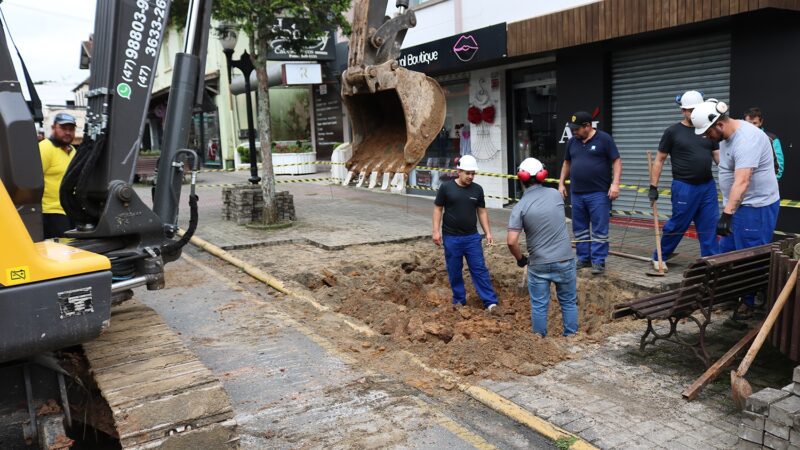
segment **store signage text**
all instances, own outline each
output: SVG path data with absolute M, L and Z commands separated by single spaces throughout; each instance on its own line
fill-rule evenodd
M 402 67 L 430 74 L 437 74 L 455 71 L 463 71 L 505 58 L 507 44 L 506 23 L 500 23 L 411 47 L 402 49 L 398 61 Z
M 424 50 L 415 55 L 413 54 L 408 54 L 401 56 L 398 60 L 399 64 L 403 67 L 412 66 L 420 64 L 429 64 L 438 60 L 439 58 L 439 51 L 428 52 L 424 51 Z

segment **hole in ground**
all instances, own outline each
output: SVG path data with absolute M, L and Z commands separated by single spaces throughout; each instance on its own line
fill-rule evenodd
M 484 311 L 465 266 L 465 283 L 467 287 L 467 307 L 455 309 L 451 306 L 452 296 L 441 251 L 430 251 L 429 245 L 415 244 L 400 258 L 396 253 L 377 250 L 374 255 L 390 255 L 350 261 L 338 267 L 331 265 L 317 272 L 305 272 L 294 279 L 317 293 L 318 297 L 334 302 L 339 312 L 358 318 L 399 346 L 425 357 L 430 364 L 452 370 L 463 375 L 502 378 L 511 372 L 535 376 L 547 367 L 570 357 L 573 344 L 596 341 L 630 327 L 631 321 L 611 323 L 611 312 L 614 304 L 646 294 L 642 291 L 619 287 L 619 281 L 605 277 L 593 277 L 587 273 L 579 272 L 578 287 L 579 324 L 580 336 L 576 339 L 562 339 L 561 314 L 553 287 L 548 326 L 548 338 L 542 339 L 531 332 L 530 302 L 523 270 L 517 267 L 505 248 L 491 247 L 486 249 L 486 260 L 500 301 L 497 314 L 489 315 Z

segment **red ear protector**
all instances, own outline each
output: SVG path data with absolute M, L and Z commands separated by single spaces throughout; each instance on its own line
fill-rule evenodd
M 548 171 L 544 167 L 533 176 L 538 183 L 542 183 L 546 179 L 548 175 Z M 532 175 L 528 172 L 524 170 L 519 170 L 517 174 L 518 179 L 524 182 L 528 182 L 531 179 Z

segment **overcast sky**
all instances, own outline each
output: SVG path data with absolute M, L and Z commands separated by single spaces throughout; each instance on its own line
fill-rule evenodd
M 89 76 L 89 70 L 79 70 L 80 42 L 88 39 L 93 30 L 94 15 L 96 0 L 2 0 L 0 7 L 8 24 L 7 37 L 9 32 L 19 48 L 34 81 L 53 81 L 48 85 L 37 91 L 45 104 L 64 104 L 65 99 L 72 99 L 71 89 Z M 16 61 L 16 55 L 12 48 L 12 56 Z M 17 74 L 22 79 L 21 70 Z

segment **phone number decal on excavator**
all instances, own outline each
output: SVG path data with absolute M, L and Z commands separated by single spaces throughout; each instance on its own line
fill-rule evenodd
M 153 59 L 157 57 L 168 5 L 167 0 L 155 0 L 151 20 L 147 17 L 151 3 L 146 0 L 136 0 L 136 6 L 137 10 L 133 14 L 128 35 L 127 46 L 124 53 L 125 57 L 121 74 L 122 82 L 118 83 L 116 89 L 119 96 L 126 99 L 130 99 L 132 92 L 131 84 L 135 84 L 144 89 L 148 89 L 152 73 L 151 64 L 141 64 L 139 60 L 141 55 L 140 51 L 144 44 L 144 55 Z
M 26 282 L 30 278 L 30 273 L 29 266 L 20 266 L 6 269 L 6 285 L 9 286 Z

